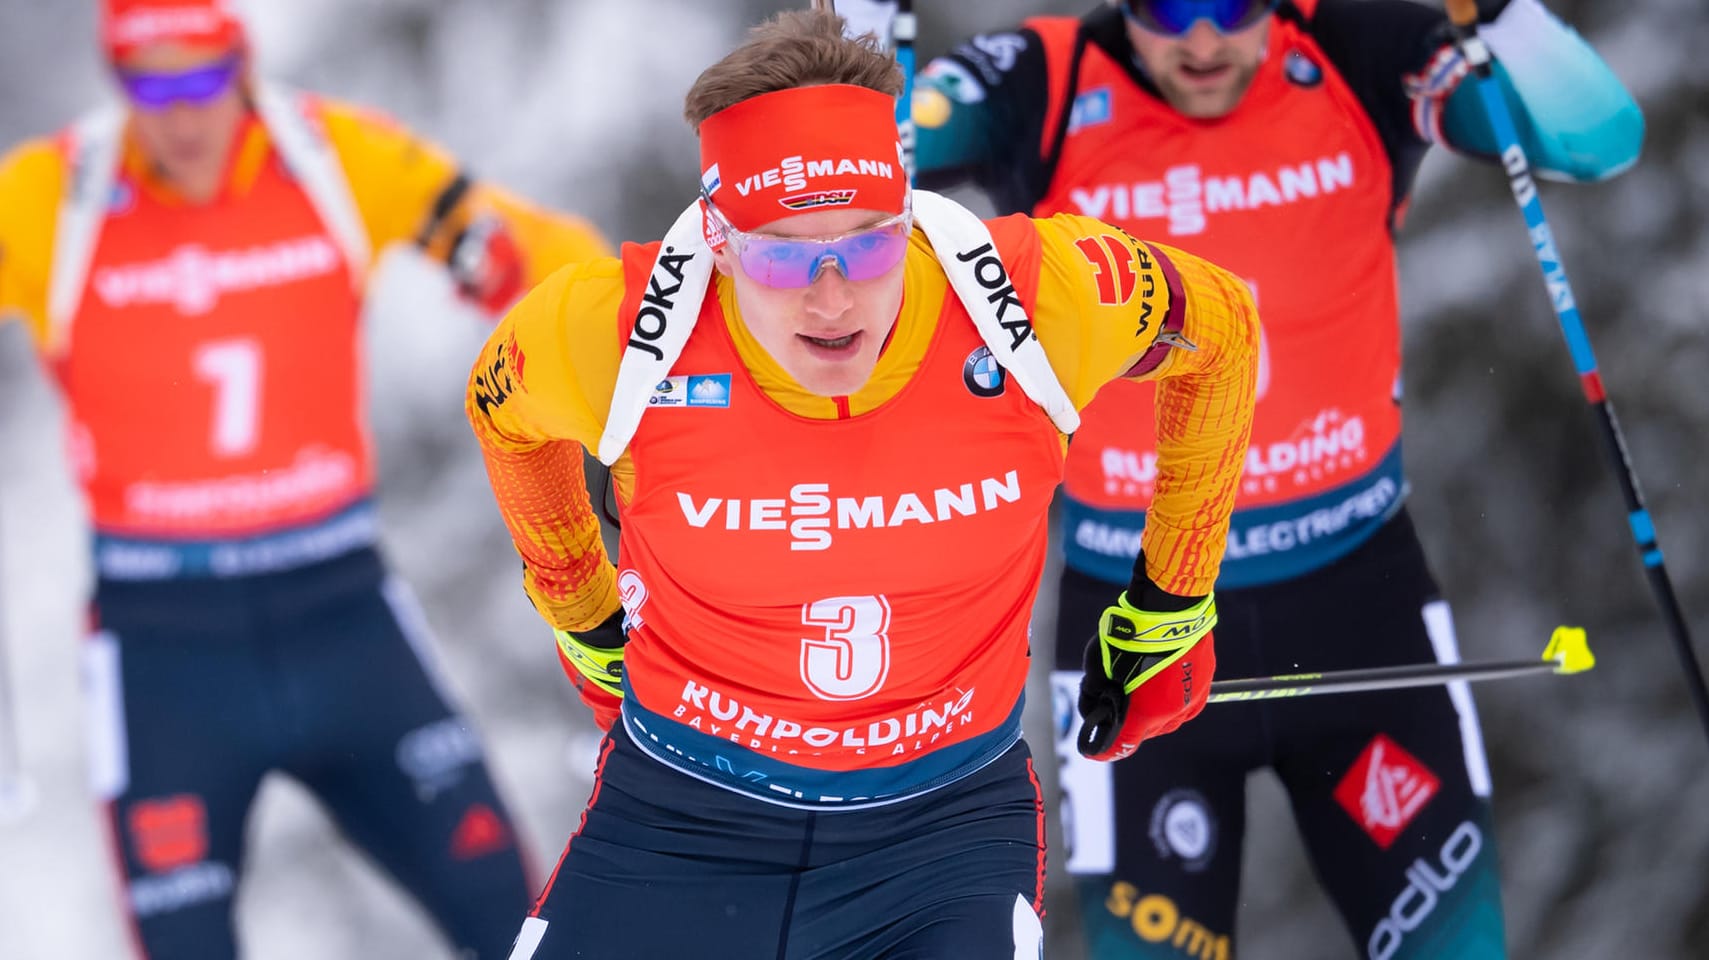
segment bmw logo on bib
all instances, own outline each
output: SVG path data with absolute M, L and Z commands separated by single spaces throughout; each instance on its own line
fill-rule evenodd
M 1300 50 L 1289 50 L 1284 61 L 1284 74 L 1290 82 L 1300 87 L 1310 89 L 1320 84 L 1323 79 L 1323 70 L 1314 60 Z
M 963 371 L 964 383 L 973 395 L 982 398 L 990 398 L 1002 395 L 1005 389 L 1006 373 L 987 346 L 982 345 L 973 351 L 965 361 Z

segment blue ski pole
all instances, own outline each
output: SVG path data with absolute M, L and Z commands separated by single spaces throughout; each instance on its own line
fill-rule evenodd
M 1522 214 L 1557 318 L 1578 373 L 1583 394 L 1596 415 L 1602 438 L 1624 498 L 1631 530 L 1649 582 L 1682 665 L 1688 687 L 1705 730 L 1709 735 L 1709 690 L 1696 656 L 1688 627 L 1658 545 L 1654 522 L 1646 507 L 1613 406 L 1608 397 L 1569 282 L 1509 110 L 1493 73 L 1489 48 L 1478 35 L 1476 0 L 1446 0 L 1447 13 L 1457 32 L 1461 49 L 1476 78 L 1477 88 L 1501 152 L 1501 161 Z

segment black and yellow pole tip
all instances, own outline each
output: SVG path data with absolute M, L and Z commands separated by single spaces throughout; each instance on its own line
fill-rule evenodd
M 1555 673 L 1566 675 L 1590 671 L 1595 665 L 1595 658 L 1589 647 L 1585 629 L 1563 625 L 1556 627 L 1542 656 L 1542 660 L 1556 663 Z

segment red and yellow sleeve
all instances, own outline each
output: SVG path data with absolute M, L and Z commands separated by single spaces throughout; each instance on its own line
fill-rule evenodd
M 620 357 L 616 318 L 624 295 L 621 265 L 613 258 L 603 258 L 563 268 L 522 299 L 495 328 L 473 369 L 466 398 L 466 412 L 479 442 L 500 513 L 525 564 L 525 588 L 543 617 L 556 628 L 574 631 L 597 625 L 619 607 L 615 576 L 585 484 L 582 451 L 595 449 L 604 429 Z
M 1184 251 L 1136 240 L 1124 232 L 1090 218 L 1062 215 L 1037 222 L 1043 252 L 1034 321 L 1038 335 L 1073 402 L 1083 408 L 1106 382 L 1124 376 L 1156 380 L 1157 485 L 1142 540 L 1147 574 L 1162 590 L 1185 597 L 1209 594 L 1219 571 L 1252 425 L 1258 353 L 1258 315 L 1246 285 L 1227 271 Z M 1179 336 L 1197 348 L 1171 347 L 1157 367 L 1134 377 L 1131 369 L 1154 345 L 1175 296 L 1182 298 L 1185 318 Z
M 523 255 L 526 285 L 536 285 L 563 265 L 610 255 L 611 249 L 597 229 L 580 217 L 544 210 L 490 184 L 474 183 L 450 209 L 440 211 L 438 224 L 431 223 L 443 198 L 462 170 L 452 156 L 379 113 L 335 102 L 322 102 L 321 111 L 327 135 L 341 159 L 357 207 L 376 251 L 398 242 L 424 240 L 427 256 L 444 262 L 449 256 L 451 246 L 472 219 L 491 212 L 502 219 Z
M 24 321 L 39 349 L 46 347 L 49 336 L 48 298 L 58 206 L 64 188 L 65 162 L 61 152 L 50 140 L 34 140 L 17 148 L 0 161 L 0 320 L 16 317 Z

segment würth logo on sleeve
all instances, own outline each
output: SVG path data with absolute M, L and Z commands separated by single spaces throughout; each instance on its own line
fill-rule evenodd
M 1334 797 L 1381 849 L 1388 849 L 1419 812 L 1439 790 L 1440 781 L 1431 770 L 1385 735 L 1379 734 L 1372 740 L 1334 790 Z
M 522 388 L 522 371 L 527 359 L 517 344 L 514 333 L 494 349 L 490 361 L 474 378 L 475 401 L 481 413 L 490 416 L 491 409 L 502 405 L 516 392 Z

